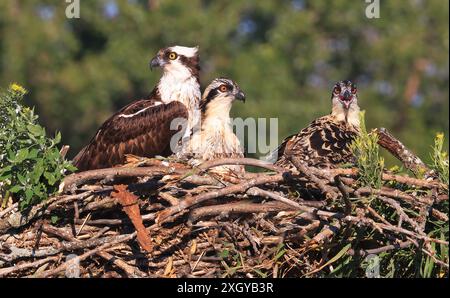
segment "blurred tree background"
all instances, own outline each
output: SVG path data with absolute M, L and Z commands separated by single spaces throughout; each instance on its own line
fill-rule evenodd
M 71 145 L 70 157 L 86 144 L 103 121 L 122 106 L 149 93 L 161 75 L 159 71 L 150 72 L 148 63 L 159 48 L 172 45 L 200 46 L 203 87 L 216 76 L 227 76 L 237 81 L 247 95 L 247 104 L 235 104 L 233 117 L 279 117 L 279 139 L 296 132 L 315 118 L 330 112 L 330 94 L 334 81 L 350 79 L 358 84 L 360 106 L 366 110 L 367 127 L 385 127 L 425 160 L 429 159 L 429 152 L 436 132 L 449 133 L 449 1 L 442 0 L 381 1 L 380 19 L 368 19 L 365 14 L 367 3 L 363 0 L 352 1 L 272 0 L 234 1 L 193 0 L 187 1 L 163 0 L 117 0 L 81 1 L 80 19 L 67 19 L 65 13 L 67 2 L 60 0 L 0 0 L 0 87 L 5 88 L 13 80 L 30 90 L 26 104 L 34 106 L 48 132 L 62 131 L 63 143 Z

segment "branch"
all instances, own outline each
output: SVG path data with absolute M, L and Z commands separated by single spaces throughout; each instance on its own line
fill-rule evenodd
M 403 163 L 405 167 L 413 172 L 417 176 L 421 174 L 430 173 L 430 169 L 423 163 L 421 159 L 404 146 L 401 142 L 394 137 L 384 128 L 382 128 L 373 130 L 379 135 L 378 144 L 389 151 L 392 154 Z

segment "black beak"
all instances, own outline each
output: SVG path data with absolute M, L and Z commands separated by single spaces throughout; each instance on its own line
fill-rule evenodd
M 150 62 L 150 69 L 153 70 L 153 68 L 157 67 L 161 67 L 161 59 L 157 56 L 155 56 Z
M 245 102 L 245 94 L 241 91 L 239 91 L 235 96 L 236 99 L 241 101 Z
M 342 98 L 341 101 L 346 109 L 349 109 L 350 105 L 352 101 L 352 93 L 347 90 L 342 94 Z

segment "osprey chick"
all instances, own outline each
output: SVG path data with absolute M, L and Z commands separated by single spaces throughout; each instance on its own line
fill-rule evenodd
M 278 159 L 275 164 L 284 167 L 290 168 L 293 166 L 286 155 L 289 154 L 299 157 L 301 161 L 311 166 L 326 167 L 331 167 L 336 164 L 352 162 L 353 156 L 350 150 L 349 146 L 354 139 L 359 133 L 359 108 L 357 100 L 357 88 L 351 81 L 345 80 L 335 84 L 331 95 L 332 103 L 332 111 L 329 115 L 316 119 L 307 127 L 303 129 L 298 133 L 289 137 L 284 140 L 275 153 Z
M 200 129 L 194 132 L 187 146 L 187 156 L 194 158 L 190 162 L 199 163 L 205 161 L 221 158 L 233 158 L 244 157 L 244 153 L 238 138 L 233 132 L 230 114 L 232 104 L 236 99 L 245 102 L 245 95 L 234 81 L 226 78 L 215 78 L 204 91 L 200 105 L 202 113 L 202 120 Z M 231 165 L 215 167 L 214 171 L 218 173 L 223 173 L 231 171 L 240 172 L 245 169 L 241 166 Z
M 158 67 L 162 68 L 163 74 L 157 85 L 147 98 L 135 101 L 124 107 L 104 122 L 88 145 L 81 150 L 73 160 L 74 165 L 80 170 L 85 170 L 110 167 L 124 163 L 126 154 L 132 154 L 147 157 L 152 157 L 156 155 L 169 156 L 172 152 L 170 144 L 172 136 L 179 131 L 171 129 L 172 120 L 182 118 L 187 119 L 187 126 L 185 132 L 189 132 L 198 120 L 200 114 L 199 103 L 201 95 L 199 80 L 199 64 L 198 47 L 192 47 L 173 46 L 160 50 L 150 63 L 151 68 Z

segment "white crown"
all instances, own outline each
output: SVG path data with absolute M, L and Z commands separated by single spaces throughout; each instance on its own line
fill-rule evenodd
M 198 46 L 194 47 L 175 46 L 174 46 L 170 48 L 170 50 L 180 55 L 182 55 L 188 57 L 193 57 L 197 54 L 198 50 Z

